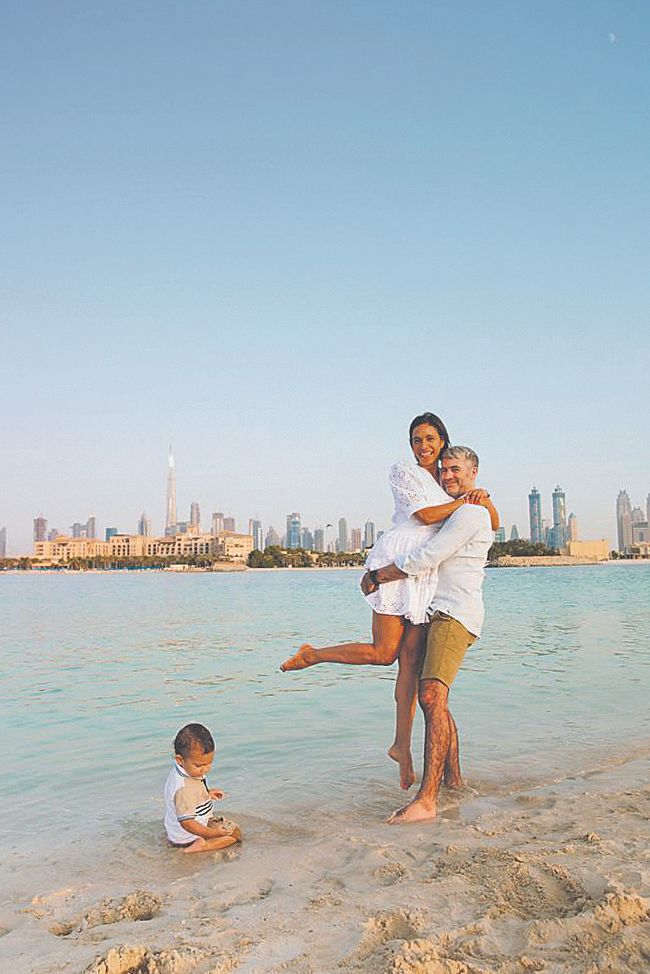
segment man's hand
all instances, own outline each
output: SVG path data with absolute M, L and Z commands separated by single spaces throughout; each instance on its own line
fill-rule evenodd
M 364 595 L 368 595 L 377 590 L 378 585 L 408 577 L 407 574 L 401 571 L 396 565 L 392 564 L 370 572 L 366 572 L 361 581 L 360 586 Z M 370 576 L 374 576 L 376 583 L 372 580 L 374 579 Z

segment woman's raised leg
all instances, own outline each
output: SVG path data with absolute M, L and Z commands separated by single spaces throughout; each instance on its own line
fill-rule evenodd
M 427 629 L 427 625 L 414 625 L 406 623 L 398 657 L 398 672 L 395 688 L 396 716 L 395 739 L 388 751 L 388 755 L 399 764 L 400 774 L 400 787 L 405 790 L 411 787 L 415 780 L 411 749 L 412 728 L 417 704 L 418 681 Z
M 397 658 L 405 624 L 403 617 L 379 614 L 373 611 L 372 624 L 372 643 L 353 642 L 316 649 L 309 644 L 303 644 L 295 655 L 286 660 L 279 668 L 283 671 L 300 670 L 324 662 L 330 662 L 354 665 L 391 665 Z

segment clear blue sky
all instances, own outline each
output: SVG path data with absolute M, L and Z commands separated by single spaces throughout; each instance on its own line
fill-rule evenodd
M 205 519 L 215 508 L 283 529 L 285 513 L 298 509 L 311 527 L 345 514 L 351 527 L 369 518 L 386 525 L 392 508 L 386 485 L 387 467 L 407 452 L 406 431 L 413 414 L 429 408 L 445 418 L 454 441 L 472 444 L 482 457 L 482 473 L 507 521 L 527 533 L 527 491 L 536 483 L 549 516 L 551 489 L 560 482 L 585 537 L 614 537 L 614 502 L 622 486 L 639 505 L 649 490 L 650 8 L 645 1 L 548 2 L 308 2 L 29 2 L 4 3 L 0 43 L 2 135 L 0 307 L 2 394 L 0 525 L 7 525 L 10 552 L 31 551 L 32 518 L 42 511 L 60 531 L 96 512 L 98 524 L 133 531 L 142 509 L 163 527 L 167 444 L 176 447 L 179 509 L 198 499 Z

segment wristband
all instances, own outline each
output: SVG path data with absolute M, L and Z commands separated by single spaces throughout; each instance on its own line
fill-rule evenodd
M 369 575 L 370 581 L 371 581 L 373 585 L 377 585 L 378 586 L 380 584 L 377 577 L 377 570 L 373 570 L 368 573 Z

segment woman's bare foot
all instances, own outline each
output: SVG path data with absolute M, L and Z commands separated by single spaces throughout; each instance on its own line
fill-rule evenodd
M 295 655 L 291 657 L 281 664 L 280 670 L 284 672 L 290 671 L 299 670 L 315 665 L 318 661 L 313 647 L 309 644 L 303 644 Z
M 422 821 L 435 819 L 437 810 L 435 803 L 427 802 L 420 798 L 416 798 L 395 811 L 387 820 L 389 824 L 405 824 Z
M 407 790 L 415 783 L 415 773 L 410 749 L 404 752 L 393 743 L 387 752 L 389 757 L 399 765 L 400 775 L 400 786 L 403 790 Z

